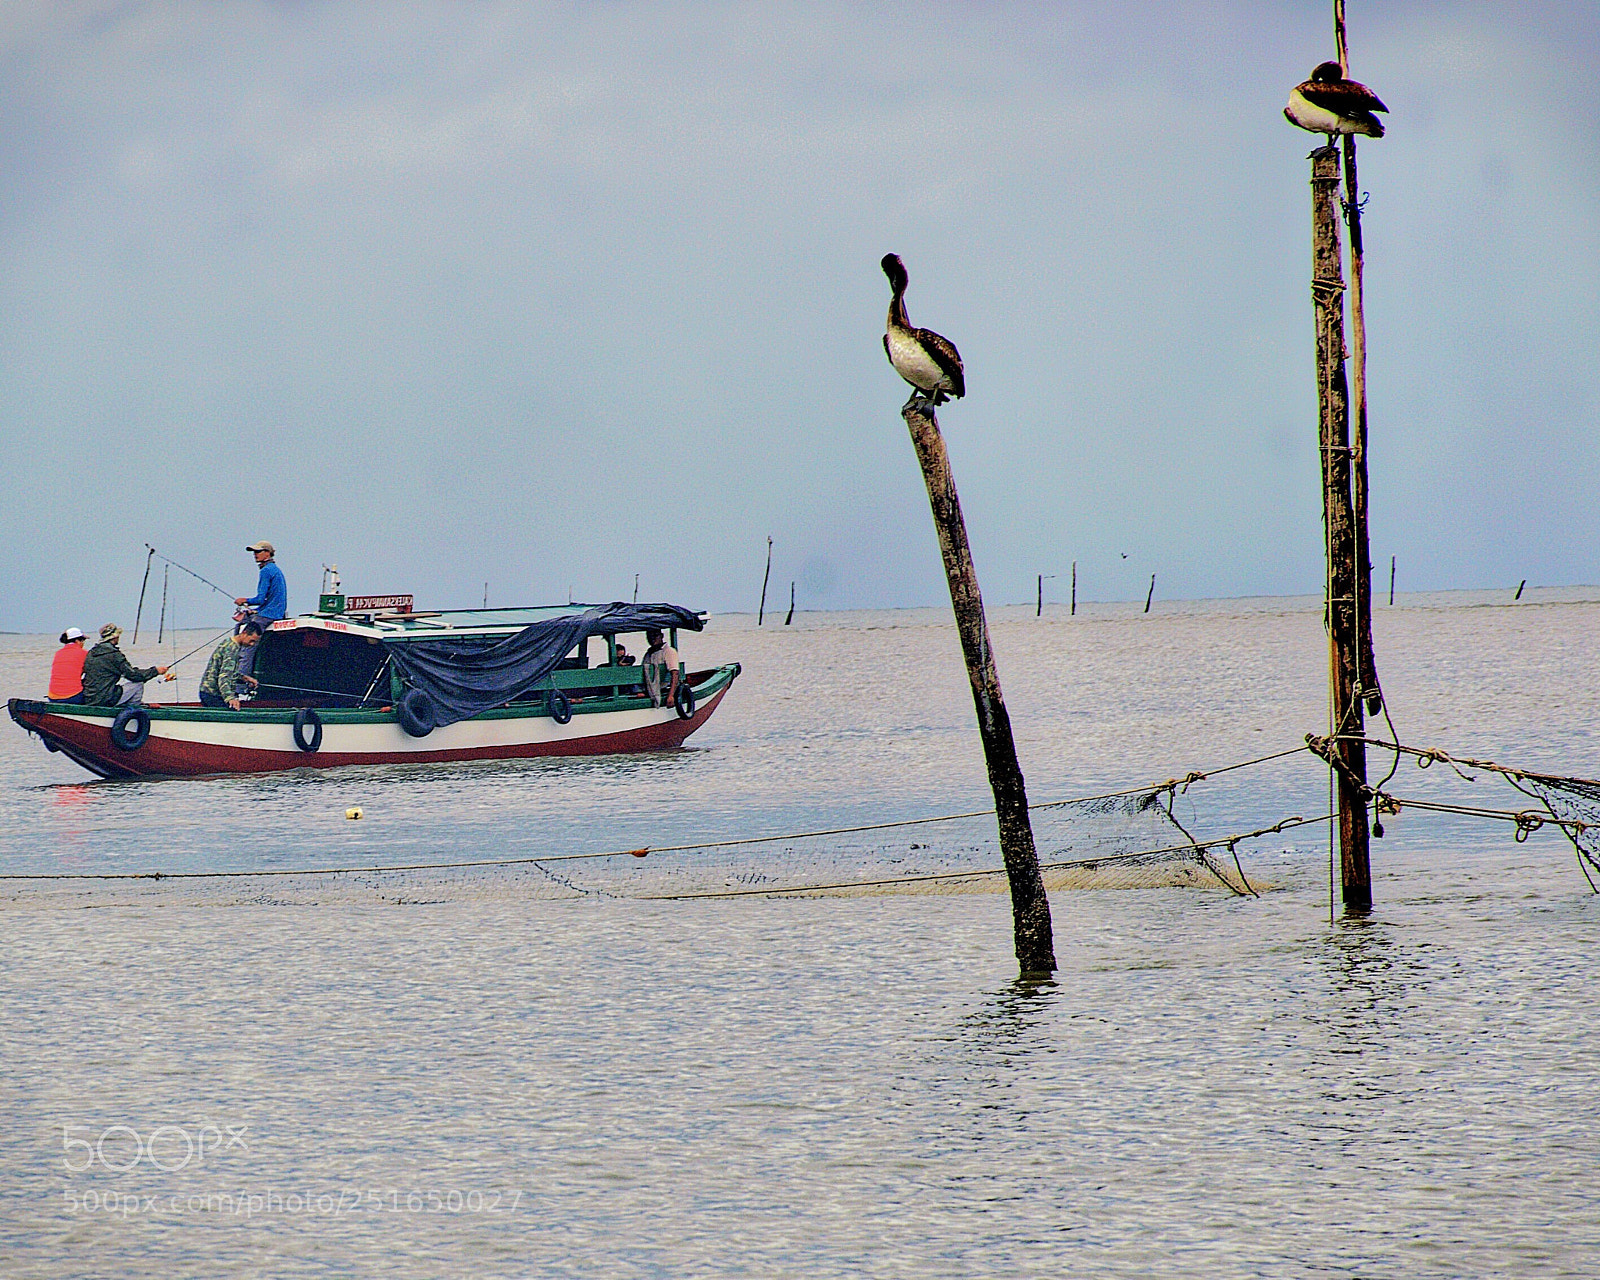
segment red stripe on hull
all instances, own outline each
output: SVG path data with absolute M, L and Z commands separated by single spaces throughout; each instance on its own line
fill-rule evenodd
M 18 711 L 14 718 L 90 771 L 112 778 L 167 777 L 269 772 L 307 768 L 325 769 L 354 765 L 443 763 L 487 759 L 510 759 L 626 753 L 676 748 L 708 720 L 731 684 L 702 704 L 690 720 L 676 718 L 643 728 L 555 741 L 424 751 L 361 753 L 278 751 L 240 748 L 152 737 L 131 753 L 112 745 L 109 726 L 76 716 Z

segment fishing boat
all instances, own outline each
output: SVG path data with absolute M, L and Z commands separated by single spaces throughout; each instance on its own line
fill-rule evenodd
M 273 622 L 257 644 L 255 696 L 236 710 L 190 703 L 96 707 L 17 698 L 7 703 L 11 719 L 87 770 L 106 778 L 256 773 L 291 769 L 637 752 L 678 747 L 711 716 L 741 671 L 737 663 L 692 672 L 680 661 L 676 696 L 666 705 L 653 705 L 641 669 L 620 654 L 618 638 L 660 627 L 676 651 L 679 631 L 703 629 L 703 614 L 670 604 L 618 604 L 416 612 L 409 597 L 322 596 L 318 612 Z

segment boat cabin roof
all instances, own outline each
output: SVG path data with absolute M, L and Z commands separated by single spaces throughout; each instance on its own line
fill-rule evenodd
M 372 611 L 304 614 L 274 622 L 269 629 L 274 633 L 295 630 L 324 630 L 395 643 L 444 637 L 481 636 L 498 638 L 512 635 L 533 623 L 578 615 L 598 606 L 582 603 L 564 605 L 406 612 Z

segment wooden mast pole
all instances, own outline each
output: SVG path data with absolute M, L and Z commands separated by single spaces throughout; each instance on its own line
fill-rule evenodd
M 1311 153 L 1313 252 L 1312 294 L 1314 306 L 1327 565 L 1326 621 L 1330 643 L 1331 744 L 1335 769 L 1342 892 L 1346 912 L 1369 911 L 1372 901 L 1365 789 L 1366 765 L 1360 686 L 1356 521 L 1351 496 L 1352 461 L 1344 340 L 1344 287 L 1338 213 L 1340 173 L 1339 150 L 1330 144 Z
M 901 410 L 923 473 L 946 572 L 954 614 L 966 662 L 997 815 L 1001 850 L 1011 889 L 1016 954 L 1023 978 L 1045 978 L 1057 968 L 1050 910 L 1031 829 L 1025 787 L 991 649 L 983 603 L 945 444 L 931 403 L 918 394 Z

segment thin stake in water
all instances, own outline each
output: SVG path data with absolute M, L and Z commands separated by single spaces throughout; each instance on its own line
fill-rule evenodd
M 771 534 L 767 538 L 767 549 L 766 568 L 763 580 L 760 603 L 758 610 L 758 626 L 763 625 L 764 617 L 764 608 L 770 574 L 773 542 Z

